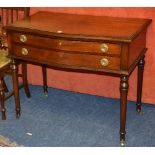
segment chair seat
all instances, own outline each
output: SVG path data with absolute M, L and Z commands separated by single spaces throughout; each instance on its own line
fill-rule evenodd
M 3 49 L 0 49 L 0 68 L 1 68 L 10 63 L 11 61 L 11 59 L 7 57 L 8 55 L 8 51 Z

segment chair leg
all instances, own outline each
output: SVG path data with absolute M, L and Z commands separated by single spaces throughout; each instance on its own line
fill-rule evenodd
M 5 82 L 4 78 L 2 78 L 2 83 L 4 90 L 6 93 L 9 92 L 9 91 Z
M 2 120 L 6 120 L 6 112 L 4 100 L 4 91 L 3 82 L 3 78 L 1 78 L 0 81 L 0 94 L 1 108 L 2 116 Z
M 48 94 L 48 90 L 46 89 L 48 89 L 47 82 L 47 70 L 45 65 L 42 65 L 42 69 L 43 79 L 43 87 L 45 96 L 49 95 Z
M 26 63 L 22 63 L 22 76 L 24 88 L 26 95 L 28 98 L 31 97 L 31 96 L 28 85 L 27 74 L 27 64 Z

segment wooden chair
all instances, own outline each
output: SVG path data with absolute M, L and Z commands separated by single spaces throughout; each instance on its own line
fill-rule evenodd
M 6 74 L 6 73 L 10 73 L 11 75 L 11 68 L 10 63 L 11 65 L 11 60 L 8 56 L 7 58 L 8 52 L 7 43 L 6 34 L 2 29 L 4 28 L 2 27 L 17 20 L 21 17 L 25 19 L 26 18 L 29 16 L 29 12 L 30 8 L 14 8 L 11 7 L 7 8 L 0 8 L 1 9 L 1 13 L 0 36 L 0 99 L 1 105 L 2 119 L 5 120 L 6 118 L 6 116 L 5 111 L 6 113 L 5 105 L 4 101 L 13 95 L 14 93 L 13 91 L 9 92 L 9 93 L 6 97 L 4 92 L 8 92 L 8 90 L 5 82 L 4 77 Z M 30 92 L 28 87 L 27 74 L 27 65 L 26 63 L 22 63 L 21 66 L 22 70 L 20 75 L 19 73 L 19 77 L 21 77 L 23 81 L 23 85 L 22 86 L 18 87 L 20 88 L 23 86 L 27 97 L 30 97 Z
M 28 17 L 30 12 L 30 8 L 26 8 L 26 7 L 24 8 L 2 8 L 2 18 L 3 20 L 4 12 L 5 11 L 6 11 L 6 15 L 5 16 L 6 20 L 5 23 L 2 19 L 2 25 L 4 25 L 8 24 L 11 19 L 11 22 L 15 21 L 13 20 L 13 18 L 14 20 L 13 15 L 14 10 L 16 14 L 16 20 L 20 19 L 19 18 L 19 14 L 17 14 L 21 11 L 24 11 L 24 18 L 27 18 Z M 43 84 L 44 95 L 45 93 L 46 97 L 48 93 L 47 77 L 47 70 L 45 65 L 43 65 L 42 68 Z M 9 19 L 9 11 L 11 11 L 11 15 Z M 24 68 L 26 69 L 25 65 Z M 5 43 L 6 42 L 2 43 L 5 44 Z M 26 71 L 24 70 L 23 70 L 24 72 Z

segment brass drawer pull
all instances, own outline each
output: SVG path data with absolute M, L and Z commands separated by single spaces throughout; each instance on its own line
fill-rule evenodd
M 28 55 L 28 50 L 26 48 L 22 48 L 22 52 L 21 50 L 22 55 Z
M 104 43 L 102 45 L 101 43 L 100 50 L 104 53 L 106 53 L 108 50 L 108 45 Z
M 20 41 L 24 43 L 25 42 L 27 41 L 27 37 L 24 35 L 20 35 Z
M 104 58 L 103 59 L 102 58 L 100 62 L 102 66 L 108 66 L 109 64 L 109 63 L 108 59 Z

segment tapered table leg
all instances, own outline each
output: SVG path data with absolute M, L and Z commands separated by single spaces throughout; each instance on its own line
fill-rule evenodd
M 47 82 L 47 70 L 45 65 L 42 65 L 42 69 L 43 79 L 43 87 L 45 96 L 49 95 L 48 94 L 48 90 L 46 89 L 48 89 Z
M 126 120 L 126 115 L 127 105 L 127 101 L 128 87 L 129 87 L 128 82 L 128 77 L 126 76 L 121 76 L 120 85 L 120 144 L 121 146 L 125 146 L 125 138 L 126 130 L 125 132 Z
M 12 60 L 12 66 L 11 64 L 12 68 L 12 75 L 13 85 L 14 93 L 15 103 L 16 117 L 19 118 L 20 116 L 20 101 L 19 96 L 18 81 L 18 68 L 16 63 L 15 60 Z
M 22 76 L 24 88 L 25 92 L 27 97 L 30 98 L 31 96 L 28 84 L 27 75 L 27 64 L 23 62 L 22 65 Z
M 144 64 L 145 64 L 144 57 L 146 56 L 143 56 L 140 60 L 138 64 L 138 74 L 137 89 L 137 101 L 136 105 L 137 105 L 136 109 L 139 114 L 141 111 L 141 104 L 142 90 L 143 78 Z

